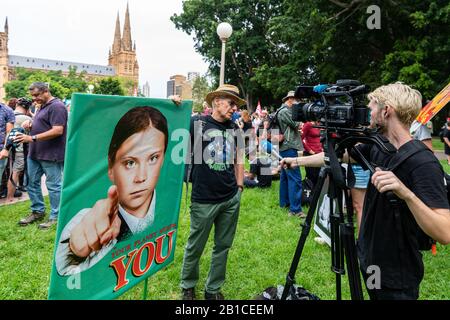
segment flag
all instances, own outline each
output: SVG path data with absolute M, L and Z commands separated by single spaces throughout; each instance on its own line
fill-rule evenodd
M 258 100 L 257 108 L 256 109 L 256 113 L 259 115 L 261 115 L 261 110 L 262 112 L 260 101 Z
M 432 101 L 431 101 L 422 109 L 420 113 L 416 119 L 419 123 L 425 124 L 433 118 L 450 100 L 450 82 L 445 88 L 434 97 Z

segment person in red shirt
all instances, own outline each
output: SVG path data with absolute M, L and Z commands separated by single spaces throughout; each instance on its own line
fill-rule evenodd
M 319 153 L 323 151 L 323 147 L 320 141 L 320 129 L 312 127 L 318 124 L 314 121 L 304 123 L 302 130 L 302 137 L 304 149 L 303 155 L 307 156 Z M 318 179 L 320 168 L 312 167 L 305 167 L 306 177 L 312 181 L 315 186 Z

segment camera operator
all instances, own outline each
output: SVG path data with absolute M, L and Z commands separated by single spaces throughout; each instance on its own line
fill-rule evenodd
M 444 172 L 439 162 L 431 152 L 423 152 L 407 159 L 398 166 L 395 173 L 385 170 L 394 154 L 382 152 L 376 145 L 362 144 L 356 146 L 367 160 L 376 167 L 376 172 L 372 175 L 365 198 L 361 228 L 358 243 L 358 255 L 362 272 L 366 281 L 371 275 L 367 269 L 371 266 L 379 266 L 381 287 L 376 289 L 366 286 L 371 300 L 392 299 L 419 299 L 419 283 L 423 280 L 424 269 L 419 242 L 419 236 L 422 230 L 429 236 L 442 244 L 450 244 L 450 212 L 444 180 Z M 380 87 L 368 95 L 371 119 L 370 128 L 378 127 L 381 134 L 385 136 L 399 152 L 413 142 L 409 132 L 410 125 L 421 110 L 421 93 L 400 82 Z M 320 166 L 324 164 L 324 152 L 313 156 L 283 159 L 282 165 L 286 167 L 309 166 Z M 390 204 L 386 191 L 391 191 L 402 201 L 397 210 Z M 353 158 L 358 158 L 352 153 Z

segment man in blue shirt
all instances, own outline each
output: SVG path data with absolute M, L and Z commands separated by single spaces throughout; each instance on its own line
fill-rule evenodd
M 29 179 L 28 192 L 31 202 L 31 214 L 27 217 L 19 221 L 19 225 L 25 226 L 45 218 L 45 205 L 43 199 L 41 187 L 41 178 L 44 173 L 46 176 L 46 184 L 49 194 L 51 210 L 48 222 L 39 225 L 39 229 L 47 229 L 57 222 L 59 207 L 66 138 L 67 121 L 68 115 L 66 107 L 62 101 L 52 96 L 46 83 L 36 82 L 29 87 L 30 94 L 35 102 L 41 105 L 40 109 L 36 113 L 31 125 L 30 135 L 21 134 L 16 139 L 17 142 L 29 143 L 29 150 L 27 162 Z M 28 125 L 24 123 L 23 126 Z

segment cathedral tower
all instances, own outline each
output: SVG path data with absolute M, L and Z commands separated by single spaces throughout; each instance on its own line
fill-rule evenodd
M 109 65 L 115 67 L 116 75 L 133 81 L 135 87 L 137 88 L 139 79 L 139 68 L 136 56 L 136 44 L 133 45 L 131 34 L 131 27 L 129 11 L 129 7 L 127 3 L 123 32 L 120 32 L 120 25 L 119 14 L 117 15 L 113 45 L 109 55 Z M 128 93 L 132 95 L 132 92 Z
M 8 73 L 9 75 L 8 66 L 8 20 L 7 17 L 5 23 L 4 28 L 4 32 L 0 32 L 0 102 L 2 102 L 5 96 L 6 95 L 4 86 L 8 80 Z

